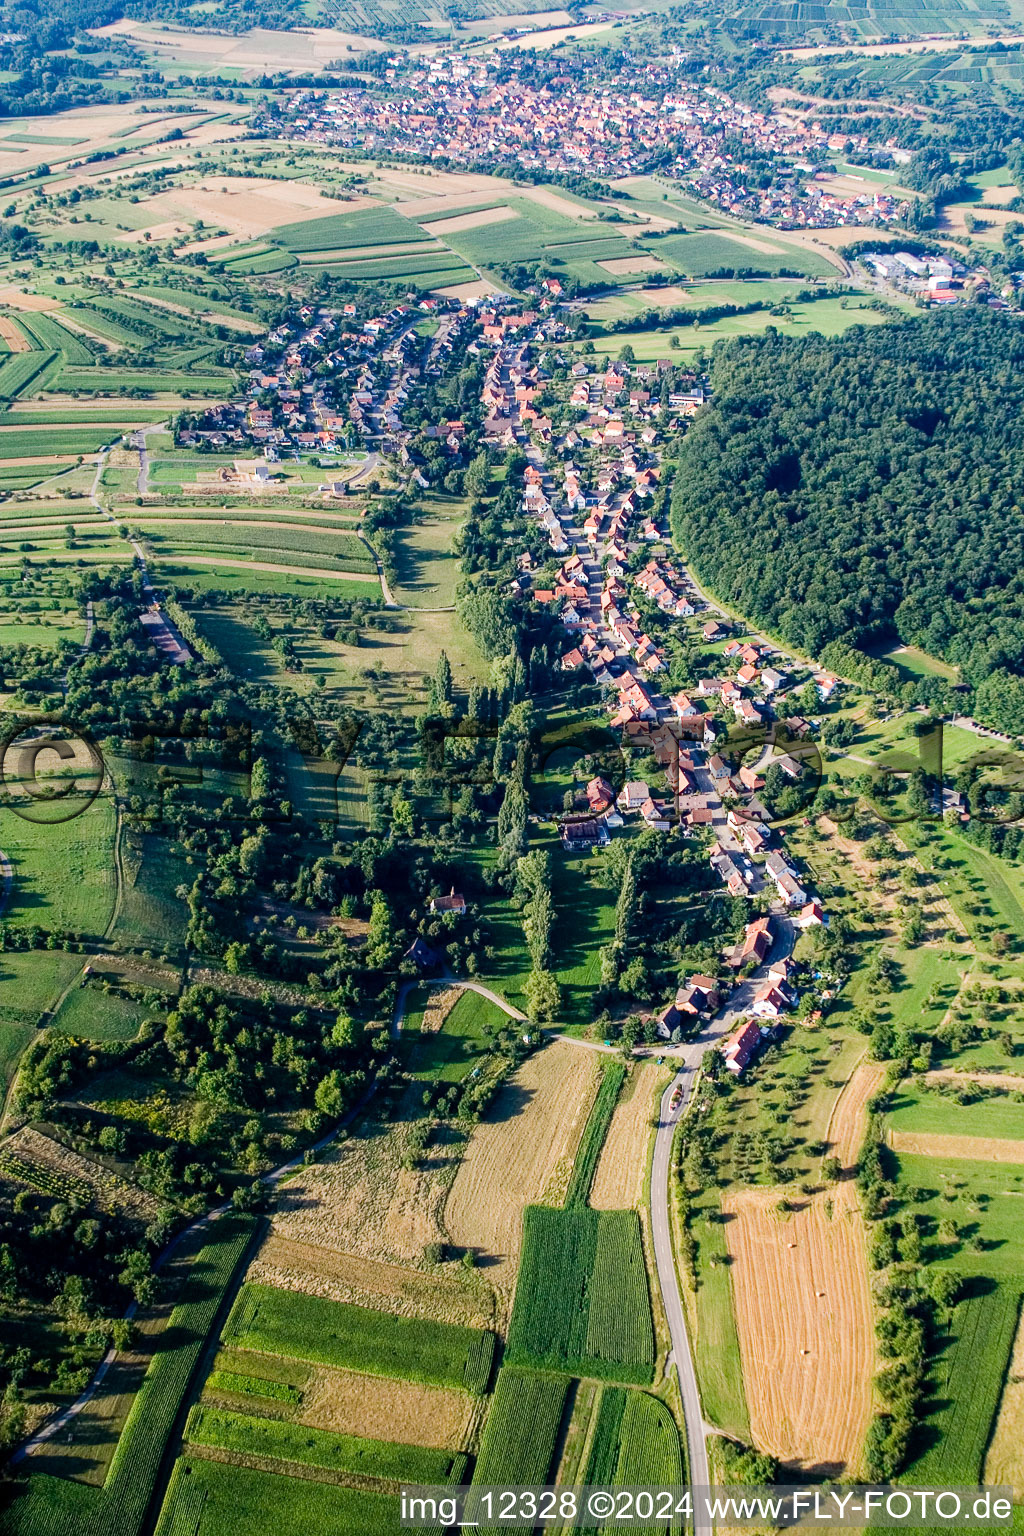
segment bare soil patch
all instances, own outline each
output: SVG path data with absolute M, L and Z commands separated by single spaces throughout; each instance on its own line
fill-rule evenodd
M 28 340 L 24 334 L 10 317 L 0 315 L 0 337 L 7 342 L 8 350 L 12 353 L 19 353 L 31 350 Z
M 442 239 L 451 233 L 515 219 L 520 217 L 516 210 L 507 206 L 488 209 L 482 209 L 439 220 L 434 220 L 427 226 L 432 234 L 436 234 Z
M 474 1128 L 444 1208 L 443 1221 L 452 1243 L 476 1251 L 479 1265 L 505 1306 L 511 1300 L 521 1242 L 523 1207 L 543 1197 L 560 1166 L 572 1162 L 594 1094 L 597 1069 L 596 1053 L 560 1040 L 531 1056 L 499 1093 L 485 1121 Z
M 432 289 L 431 292 L 464 301 L 474 298 L 487 297 L 499 291 L 493 284 L 483 278 L 476 281 Z
M 875 1344 L 864 1225 L 852 1180 L 852 1169 L 864 1131 L 864 1105 L 879 1084 L 879 1065 L 866 1062 L 857 1068 L 833 1109 L 827 1138 L 845 1173 L 839 1184 L 797 1202 L 786 1216 L 777 1211 L 780 1189 L 748 1189 L 729 1194 L 723 1201 L 741 1357 L 754 1443 L 794 1469 L 858 1473 L 866 1431 L 872 1415 Z
M 652 1126 L 656 1122 L 658 1097 L 669 1080 L 669 1074 L 653 1065 L 635 1066 L 619 1097 L 598 1163 L 590 1195 L 590 1203 L 595 1209 L 608 1210 L 635 1206 L 641 1201 Z
M 665 264 L 660 258 L 652 255 L 639 255 L 631 257 L 619 258 L 606 261 L 601 261 L 597 264 L 613 275 L 662 270 Z
M 27 311 L 44 311 L 58 308 L 61 301 L 45 295 L 27 292 L 12 285 L 3 285 L 0 289 L 0 302 L 12 308 Z
M 1017 1164 L 1024 1163 L 1024 1142 L 1007 1139 L 909 1132 L 890 1128 L 887 1133 L 887 1142 L 894 1151 L 937 1158 Z

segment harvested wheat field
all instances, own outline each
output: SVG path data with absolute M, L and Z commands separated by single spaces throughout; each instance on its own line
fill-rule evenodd
M 195 185 L 159 193 L 147 200 L 147 209 L 154 214 L 154 225 L 201 218 L 209 225 L 251 238 L 259 236 L 278 226 L 379 205 L 378 199 L 363 197 L 341 199 L 325 197 L 316 187 L 297 181 L 285 182 L 253 177 L 230 177 L 212 176 Z
M 596 1053 L 561 1040 L 530 1056 L 500 1092 L 485 1119 L 472 1133 L 444 1208 L 443 1222 L 452 1243 L 475 1251 L 486 1276 L 504 1307 L 509 1303 L 514 1285 L 521 1240 L 523 1207 L 540 1199 L 560 1171 L 571 1165 L 594 1096 L 597 1072 Z
M 457 1274 L 426 1273 L 329 1248 L 278 1237 L 271 1233 L 262 1245 L 247 1274 L 247 1279 L 410 1317 L 420 1317 L 485 1329 L 493 1325 L 493 1298 L 487 1288 Z
M 0 335 L 7 344 L 8 350 L 12 353 L 18 353 L 30 350 L 29 342 L 24 334 L 17 325 L 10 317 L 0 316 Z
M 602 1210 L 621 1209 L 638 1205 L 642 1199 L 652 1125 L 657 1119 L 658 1096 L 670 1080 L 671 1074 L 651 1064 L 635 1066 L 619 1097 L 596 1169 L 590 1196 L 591 1207 Z
M 740 1349 L 753 1442 L 792 1469 L 859 1473 L 864 1438 L 873 1412 L 873 1379 L 876 1369 L 874 1329 L 864 1225 L 851 1175 L 865 1127 L 865 1104 L 878 1087 L 882 1070 L 878 1063 L 861 1063 L 837 1099 L 826 1137 L 845 1174 L 836 1186 L 803 1200 L 785 1217 L 776 1212 L 779 1189 L 747 1189 L 727 1195 L 723 1206 Z
M 967 1136 L 908 1132 L 889 1129 L 886 1138 L 889 1146 L 898 1153 L 916 1154 L 936 1158 L 1016 1164 L 1024 1163 L 1024 1141 Z
M 451 1389 L 430 1386 L 314 1366 L 304 1388 L 300 1421 L 312 1427 L 374 1439 L 457 1450 L 470 1447 L 485 1399 Z
M 1018 1323 L 1013 1352 L 984 1466 L 984 1484 L 989 1485 L 1004 1485 L 1012 1487 L 1014 1500 L 1024 1499 L 1024 1313 Z
M 426 1155 L 413 1171 L 402 1167 L 412 1122 L 390 1124 L 365 1121 L 345 1140 L 328 1150 L 322 1161 L 303 1170 L 281 1186 L 278 1209 L 272 1224 L 271 1235 L 330 1251 L 353 1254 L 401 1266 L 420 1265 L 426 1244 L 443 1240 L 438 1218 L 462 1146 L 453 1133 L 439 1127 Z

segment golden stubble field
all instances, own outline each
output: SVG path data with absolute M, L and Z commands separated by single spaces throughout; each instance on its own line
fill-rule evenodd
M 989 1485 L 1007 1485 L 1012 1487 L 1014 1500 L 1024 1500 L 1024 1314 L 1018 1324 L 1014 1347 L 994 1429 L 984 1465 L 984 1484 Z
M 657 1122 L 657 1111 L 660 1094 L 671 1078 L 671 1073 L 651 1063 L 635 1064 L 617 1102 L 596 1169 L 590 1196 L 590 1206 L 600 1210 L 611 1210 L 637 1206 L 642 1201 L 649 1145 L 653 1127 Z
M 560 1040 L 529 1057 L 497 1097 L 487 1117 L 472 1133 L 444 1208 L 443 1221 L 450 1240 L 459 1247 L 475 1251 L 478 1265 L 499 1298 L 499 1311 L 508 1307 L 514 1287 L 522 1234 L 523 1207 L 536 1202 L 568 1174 L 595 1093 L 598 1063 L 596 1053 Z
M 826 1138 L 844 1173 L 838 1184 L 792 1203 L 784 1217 L 775 1208 L 784 1191 L 758 1188 L 731 1193 L 722 1201 L 744 1381 L 754 1444 L 793 1469 L 858 1474 L 864 1440 L 874 1407 L 873 1380 L 877 1366 L 865 1229 L 852 1173 L 866 1126 L 866 1104 L 881 1082 L 882 1065 L 862 1062 L 837 1098 Z

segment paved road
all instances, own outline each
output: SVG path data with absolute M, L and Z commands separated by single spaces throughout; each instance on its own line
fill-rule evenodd
M 673 1251 L 670 1219 L 672 1146 L 676 1128 L 690 1101 L 699 1068 L 705 1054 L 729 1033 L 739 1017 L 748 1012 L 755 992 L 765 978 L 767 964 L 737 986 L 726 1009 L 709 1022 L 698 1038 L 685 1044 L 679 1053 L 682 1065 L 662 1097 L 655 1143 L 651 1184 L 651 1218 L 656 1267 L 671 1339 L 670 1362 L 676 1366 L 685 1418 L 690 1485 L 697 1489 L 711 1486 L 706 1446 L 707 1427 L 703 1419 L 698 1384 Z M 775 917 L 772 924 L 775 939 L 770 959 L 774 961 L 791 953 L 797 931 L 788 917 Z M 694 1536 L 711 1536 L 711 1521 L 694 1515 Z M 677 1086 L 681 1091 L 675 1110 L 670 1106 Z

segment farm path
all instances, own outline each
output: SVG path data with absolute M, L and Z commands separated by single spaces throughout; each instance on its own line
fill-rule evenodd
M 357 526 L 355 530 L 356 535 L 370 552 L 375 564 L 385 603 L 385 607 L 391 609 L 399 609 L 403 606 L 397 602 L 389 585 L 382 563 L 376 550 L 372 544 L 362 531 L 361 526 Z
M 10 860 L 4 851 L 0 849 L 0 915 L 5 910 L 9 899 L 13 882 L 13 870 Z
M 685 1318 L 673 1248 L 670 1209 L 670 1179 L 673 1143 L 677 1127 L 690 1102 L 704 1056 L 730 1031 L 738 1016 L 738 994 L 751 992 L 766 979 L 768 961 L 747 981 L 740 984 L 730 1001 L 730 1007 L 708 1022 L 701 1034 L 678 1050 L 679 1071 L 665 1090 L 660 1103 L 651 1179 L 651 1215 L 656 1267 L 671 1338 L 669 1362 L 676 1365 L 685 1421 L 690 1485 L 696 1489 L 711 1486 L 705 1435 L 713 1428 L 704 1422 L 694 1359 Z M 791 951 L 797 934 L 792 921 L 784 916 L 775 919 L 772 963 Z M 693 1536 L 711 1536 L 712 1525 L 708 1515 L 694 1505 Z M 678 1090 L 678 1102 L 672 1104 Z

